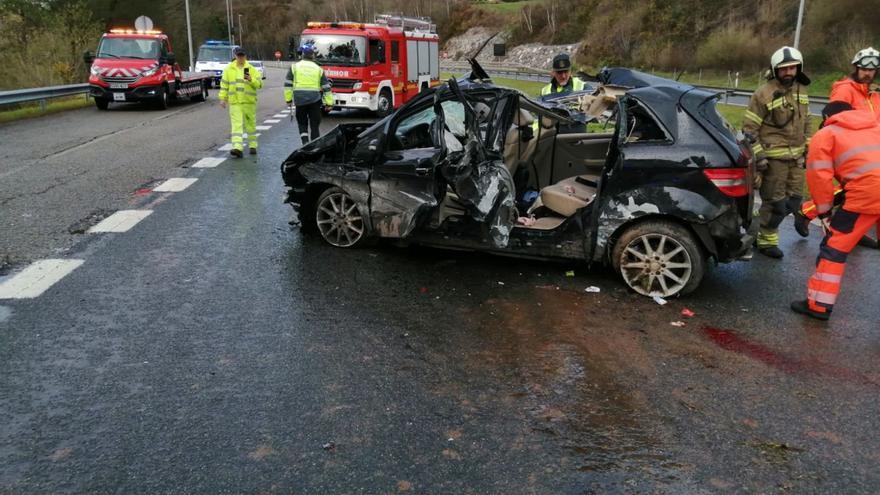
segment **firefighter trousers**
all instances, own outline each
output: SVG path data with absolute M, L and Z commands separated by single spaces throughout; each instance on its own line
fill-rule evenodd
M 818 312 L 831 312 L 838 296 L 842 277 L 844 273 L 847 256 L 867 232 L 880 223 L 880 214 L 866 214 L 847 211 L 845 202 L 843 207 L 836 211 L 830 219 L 830 231 L 826 235 L 821 244 L 815 272 L 808 282 L 807 298 L 809 308 Z
M 311 140 L 317 139 L 320 134 L 320 125 L 322 117 L 322 109 L 323 105 L 320 100 L 315 102 L 304 105 L 297 105 L 295 111 L 295 115 L 297 122 L 302 144 L 305 144 Z
M 797 160 L 780 160 L 770 159 L 765 170 L 758 172 L 762 176 L 761 185 L 759 191 L 762 202 L 759 212 L 760 226 L 757 242 L 759 248 L 777 246 L 779 241 L 778 228 L 785 217 L 800 207 L 804 182 L 805 171 L 797 164 Z M 793 210 L 792 205 L 796 205 Z
M 231 128 L 231 142 L 234 149 L 243 151 L 244 135 L 247 134 L 249 147 L 256 149 L 258 145 L 256 133 L 256 104 L 230 104 L 229 109 Z

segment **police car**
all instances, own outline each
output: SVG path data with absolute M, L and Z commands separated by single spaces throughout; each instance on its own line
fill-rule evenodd
M 195 67 L 196 72 L 209 73 L 213 74 L 213 80 L 214 86 L 218 86 L 223 72 L 228 65 L 234 58 L 234 50 L 239 45 L 232 45 L 228 41 L 218 40 L 207 40 L 204 44 L 200 46 L 197 57 Z

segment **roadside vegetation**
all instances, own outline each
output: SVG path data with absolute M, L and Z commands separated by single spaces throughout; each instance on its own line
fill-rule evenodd
M 54 113 L 81 108 L 93 105 L 93 101 L 83 95 L 51 99 L 46 101 L 45 108 L 36 102 L 31 103 L 19 104 L 12 107 L 0 108 L 0 123 L 41 116 Z

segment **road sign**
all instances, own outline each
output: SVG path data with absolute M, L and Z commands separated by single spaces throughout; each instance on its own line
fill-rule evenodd
M 154 25 L 152 20 L 148 17 L 143 15 L 138 17 L 135 21 L 135 29 L 139 31 L 148 31 L 152 30 Z

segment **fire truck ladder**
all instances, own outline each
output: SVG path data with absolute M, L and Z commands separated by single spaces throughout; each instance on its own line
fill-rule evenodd
M 374 20 L 375 24 L 384 25 L 390 27 L 397 27 L 407 31 L 412 30 L 432 33 L 436 33 L 436 24 L 432 23 L 430 18 L 424 17 L 407 17 L 396 14 L 376 14 Z

